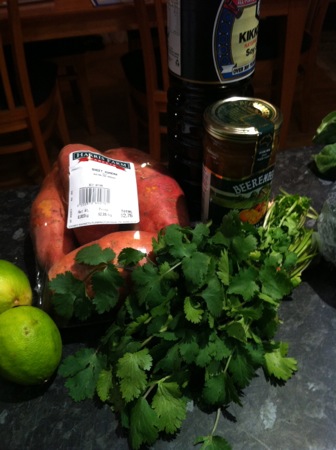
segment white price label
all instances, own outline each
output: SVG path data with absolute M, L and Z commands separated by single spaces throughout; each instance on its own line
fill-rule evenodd
M 73 228 L 90 225 L 106 224 L 139 223 L 139 213 L 138 198 L 135 169 L 133 163 L 112 159 L 98 153 L 83 150 L 72 152 L 69 156 L 69 203 L 67 224 L 68 228 Z

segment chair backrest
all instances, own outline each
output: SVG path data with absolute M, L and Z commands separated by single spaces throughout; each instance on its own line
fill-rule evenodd
M 330 1 L 331 0 L 309 0 L 309 8 L 306 21 L 306 30 L 310 32 L 313 35 L 319 34 L 322 29 L 323 24 L 324 20 Z
M 313 59 L 315 60 L 320 40 L 320 38 L 325 18 L 328 8 L 330 0 L 310 0 L 310 3 L 306 21 L 305 31 L 310 39 L 309 53 L 311 54 Z
M 160 89 L 166 91 L 168 90 L 169 79 L 168 74 L 167 39 L 166 30 L 166 2 L 162 0 L 153 0 L 153 5 L 154 9 L 148 8 L 145 0 L 134 0 L 137 14 L 139 30 L 143 54 L 146 73 L 147 92 L 152 90 L 156 90 Z M 162 78 L 162 86 L 158 86 L 158 69 Z M 153 37 L 152 29 L 157 29 L 157 43 Z M 160 67 L 157 67 L 157 49 L 159 49 L 159 55 Z M 151 16 L 151 11 L 155 14 Z
M 50 162 L 45 147 L 44 137 L 40 125 L 40 116 L 46 116 L 51 109 L 53 104 L 51 97 L 44 98 L 42 103 L 37 107 L 34 102 L 23 42 L 23 38 L 18 0 L 9 0 L 1 7 L 7 9 L 7 28 L 5 37 L 0 35 L 0 132 L 3 136 L 0 148 L 0 154 L 10 154 L 33 149 L 36 154 L 42 173 L 47 174 L 50 170 Z M 8 137 L 12 133 L 22 131 L 20 140 Z M 55 109 L 54 117 L 58 113 Z
M 161 161 L 162 157 L 161 135 L 167 134 L 167 127 L 162 120 L 162 116 L 167 112 L 167 94 L 169 82 L 167 48 L 166 21 L 167 14 L 166 9 L 166 2 L 163 0 L 154 0 L 150 4 L 143 0 L 134 0 L 137 16 L 144 64 L 146 84 L 146 95 L 148 114 L 149 153 L 156 159 Z
M 23 114 L 23 105 L 27 108 L 27 112 L 33 113 L 34 109 L 34 103 L 30 85 L 24 49 L 18 3 L 17 0 L 12 0 L 7 3 L 9 34 L 5 42 L 0 35 L 1 42 L 0 51 L 1 66 L 0 69 L 1 79 L 3 87 L 3 99 L 9 111 L 16 112 L 19 105 Z M 15 82 L 10 80 L 15 73 Z

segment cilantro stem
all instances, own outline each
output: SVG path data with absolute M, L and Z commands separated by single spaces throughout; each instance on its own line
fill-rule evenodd
M 105 263 L 101 263 L 93 267 L 91 271 L 89 271 L 83 280 L 84 284 L 85 283 L 90 280 L 93 274 L 97 272 L 102 271 L 108 265 Z
M 158 380 L 152 382 L 149 388 L 145 393 L 143 397 L 145 400 L 151 392 L 158 384 L 163 382 L 172 377 L 169 375 L 166 376 Z
M 152 335 L 150 336 L 142 342 L 141 347 L 142 348 L 146 346 L 146 345 L 156 336 Z M 161 327 L 161 330 L 160 328 L 159 333 L 166 331 L 167 331 L 168 327 L 166 324 L 165 326 Z
M 221 412 L 221 408 L 218 408 L 216 412 L 216 416 L 215 420 L 214 425 L 211 432 L 211 436 L 213 436 L 216 431 L 219 421 Z
M 231 353 L 227 360 L 226 365 L 224 369 L 224 373 L 226 373 L 228 369 L 229 365 L 233 355 L 231 354 L 233 353 Z
M 147 344 L 152 340 L 154 336 L 152 336 L 154 335 L 150 336 L 142 342 L 141 347 L 141 348 L 146 347 Z
M 182 261 L 179 262 L 172 266 L 165 272 L 161 275 L 163 276 L 172 271 L 176 268 L 180 266 L 182 263 Z
M 156 383 L 153 383 L 145 393 L 143 397 L 145 399 L 146 399 L 152 390 L 157 386 L 158 382 L 154 382 Z
M 308 230 L 305 234 L 301 240 L 298 240 L 294 242 L 290 247 L 289 245 L 289 251 L 292 251 L 297 254 L 298 258 L 300 256 L 310 247 L 312 234 L 313 234 L 313 230 Z

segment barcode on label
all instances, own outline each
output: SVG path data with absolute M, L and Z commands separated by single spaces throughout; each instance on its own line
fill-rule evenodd
M 101 187 L 83 187 L 79 189 L 79 205 L 82 206 L 95 203 L 96 204 L 105 204 L 110 203 L 110 189 Z

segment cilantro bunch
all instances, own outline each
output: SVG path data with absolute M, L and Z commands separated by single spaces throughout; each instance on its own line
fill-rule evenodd
M 161 231 L 153 242 L 153 256 L 142 266 L 136 265 L 144 255 L 132 249 L 124 249 L 119 256 L 117 269 L 111 265 L 111 253 L 92 247 L 92 269 L 93 285 L 99 296 L 88 295 L 85 280 L 83 290 L 78 287 L 78 280 L 73 280 L 74 290 L 69 296 L 73 313 L 86 302 L 97 305 L 95 311 L 106 310 L 106 299 L 99 289 L 113 285 L 111 308 L 117 305 L 115 293 L 121 286 L 121 278 L 117 277 L 115 269 L 130 270 L 129 292 L 125 301 L 115 308 L 113 322 L 101 339 L 97 348 L 84 348 L 63 361 L 59 373 L 67 379 L 66 384 L 73 399 L 78 401 L 98 395 L 101 401 L 109 404 L 128 433 L 131 449 L 154 443 L 162 433 L 174 435 L 180 428 L 186 416 L 187 402 L 191 400 L 206 412 L 217 411 L 217 417 L 232 402 L 240 405 L 243 392 L 260 369 L 272 383 L 285 383 L 297 369 L 297 360 L 287 356 L 287 344 L 276 340 L 275 335 L 280 323 L 278 312 L 282 299 L 290 294 L 300 281 L 301 273 L 315 254 L 311 231 L 305 227 L 306 218 L 314 212 L 307 198 L 283 193 L 275 199 L 265 218 L 264 226 L 257 228 L 240 220 L 237 212 L 232 212 L 225 217 L 220 228 L 213 232 L 208 224 L 200 224 L 188 229 L 173 224 Z M 194 441 L 204 449 L 225 450 L 231 447 L 225 439 L 215 435 L 217 422 L 208 436 L 200 436 Z M 49 284 L 55 296 L 64 294 L 64 276 L 59 276 Z M 89 264 L 90 248 L 78 254 L 78 261 Z M 65 274 L 67 289 L 71 289 L 71 274 Z M 56 302 L 57 313 L 70 310 Z M 108 273 L 113 274 L 110 283 Z

